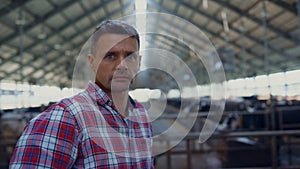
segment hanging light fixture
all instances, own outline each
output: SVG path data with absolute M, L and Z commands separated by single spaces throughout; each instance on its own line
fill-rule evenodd
M 206 9 L 208 8 L 208 1 L 207 0 L 203 0 L 202 3 L 203 8 Z
M 227 15 L 225 11 L 222 11 L 221 14 L 222 19 L 223 23 L 223 28 L 225 32 L 229 32 L 229 27 L 227 17 Z

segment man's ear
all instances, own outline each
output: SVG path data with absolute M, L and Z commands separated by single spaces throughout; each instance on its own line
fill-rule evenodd
M 93 54 L 88 54 L 88 59 L 90 68 L 95 72 L 95 58 Z

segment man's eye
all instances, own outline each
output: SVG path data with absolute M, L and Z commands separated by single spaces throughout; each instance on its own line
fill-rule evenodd
M 127 57 L 128 60 L 135 61 L 136 59 L 136 55 L 134 54 L 129 54 Z
M 114 59 L 115 57 L 115 55 L 111 53 L 110 53 L 106 55 L 105 58 L 110 59 Z

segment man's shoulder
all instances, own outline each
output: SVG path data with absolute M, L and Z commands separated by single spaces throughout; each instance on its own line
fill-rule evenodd
M 139 102 L 135 100 L 134 101 L 135 103 L 135 107 L 138 108 L 144 109 L 144 105 Z
M 80 112 L 84 110 L 85 109 L 90 108 L 90 107 L 95 105 L 96 104 L 94 100 L 85 92 L 81 92 L 71 97 L 62 99 L 62 100 L 57 103 L 57 106 L 62 107 L 66 110 L 72 113 L 73 114 L 77 112 Z
M 52 103 L 48 108 L 41 113 L 41 114 L 45 114 L 60 112 L 69 112 L 72 114 L 73 111 L 76 110 L 81 109 L 82 106 L 80 105 L 84 105 L 86 103 L 90 103 L 91 101 L 91 99 L 87 98 L 89 97 L 85 95 L 84 92 L 81 92 L 77 94 L 70 97 L 68 97 L 64 98 L 57 102 Z
M 60 101 L 59 103 L 62 104 L 70 105 L 70 104 L 86 102 L 91 102 L 92 100 L 90 96 L 91 95 L 88 95 L 86 91 L 81 91 L 83 92 L 80 92 L 70 97 L 65 98 Z

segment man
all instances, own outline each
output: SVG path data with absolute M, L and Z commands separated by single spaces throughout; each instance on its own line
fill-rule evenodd
M 128 94 L 129 88 L 140 66 L 141 57 L 138 53 L 140 45 L 139 36 L 136 30 L 131 26 L 122 21 L 114 20 L 109 20 L 101 23 L 92 35 L 90 39 L 90 53 L 86 56 L 91 68 L 95 74 L 95 82 L 89 82 L 88 86 L 86 90 L 70 98 L 64 99 L 51 107 L 32 120 L 26 127 L 17 144 L 10 162 L 10 168 L 101 168 L 153 168 L 153 160 L 151 152 L 152 139 L 151 141 L 152 131 L 148 118 L 142 105 L 132 100 Z

